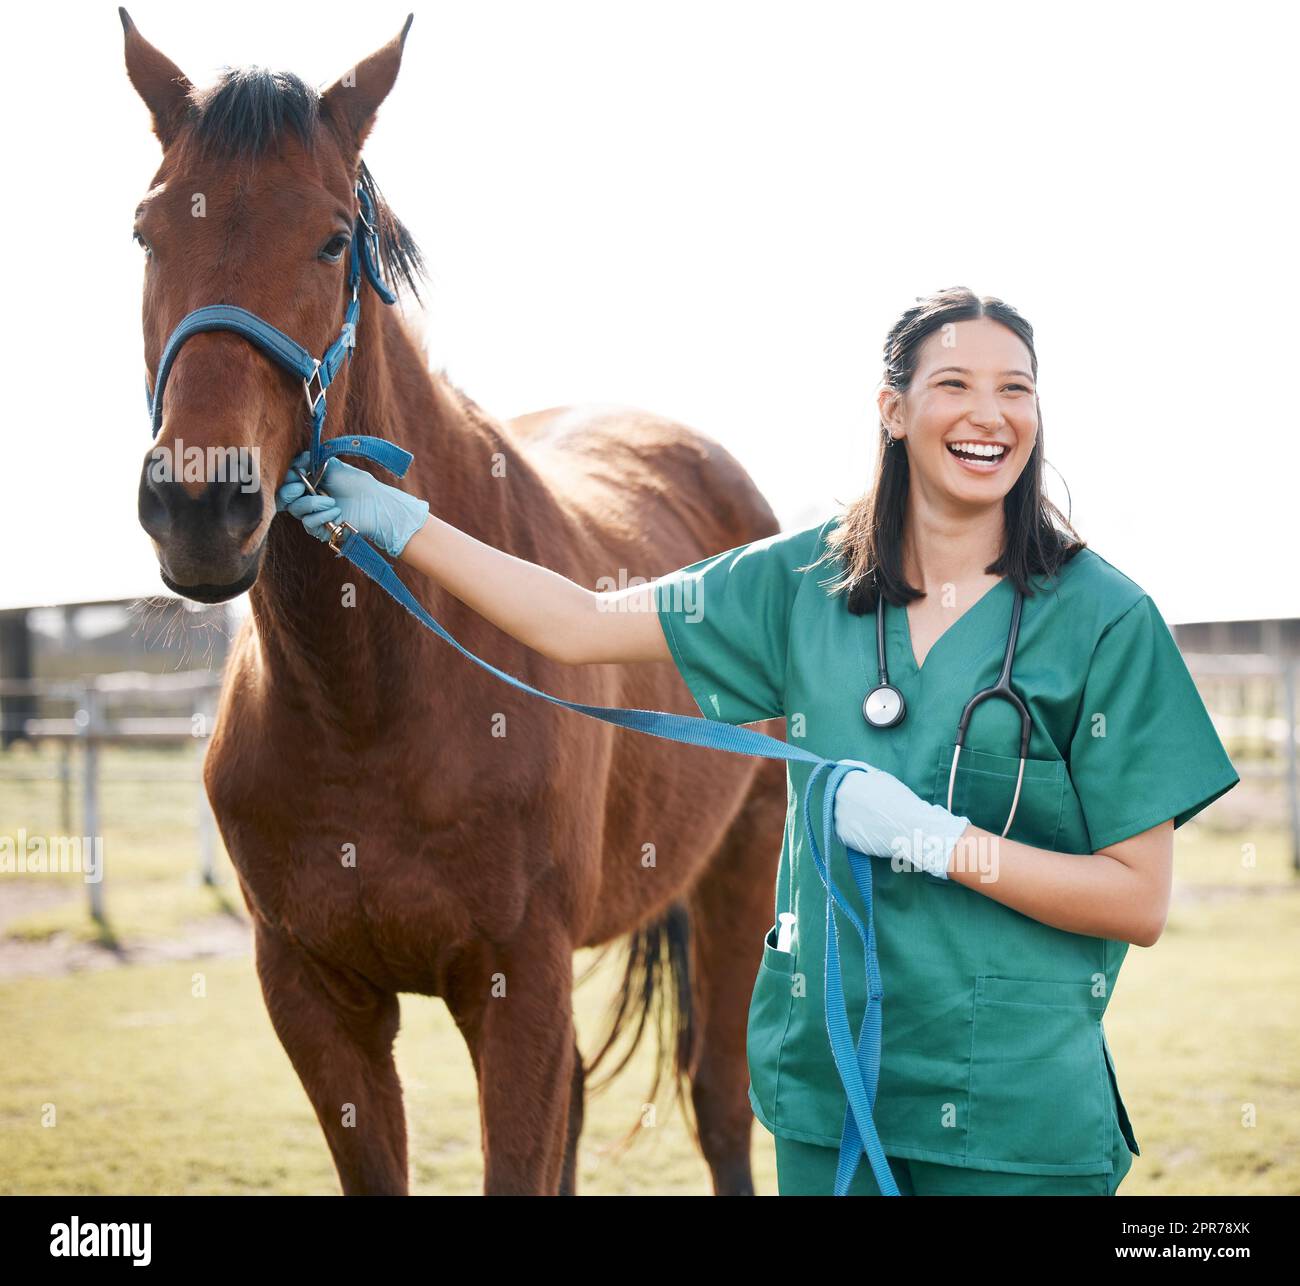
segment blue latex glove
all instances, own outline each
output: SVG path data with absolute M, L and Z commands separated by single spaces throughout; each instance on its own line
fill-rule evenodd
M 412 535 L 422 527 L 429 513 L 428 502 L 381 482 L 368 473 L 347 464 L 336 457 L 329 458 L 320 488 L 328 495 L 314 496 L 293 470 L 300 467 L 306 473 L 310 463 L 310 452 L 304 452 L 294 459 L 276 498 L 276 512 L 284 511 L 301 520 L 309 533 L 325 543 L 331 538 L 327 523 L 348 522 L 365 538 L 375 541 L 392 557 L 398 558 Z
M 895 869 L 919 868 L 939 878 L 948 879 L 947 868 L 953 846 L 970 823 L 969 818 L 956 816 L 943 807 L 925 802 L 895 776 L 859 761 L 843 760 L 865 770 L 846 774 L 837 790 L 834 806 L 837 834 L 845 846 L 867 855 L 896 858 Z

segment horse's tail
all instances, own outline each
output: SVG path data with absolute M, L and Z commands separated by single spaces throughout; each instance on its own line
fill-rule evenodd
M 656 1104 L 662 1080 L 669 1075 L 674 1083 L 674 1093 L 696 1145 L 700 1146 L 698 1127 L 683 1089 L 691 1064 L 697 1036 L 691 972 L 691 917 L 685 904 L 675 902 L 659 920 L 641 927 L 629 936 L 627 962 L 618 994 L 612 1005 L 610 1026 L 606 1039 L 584 1069 L 588 1076 L 596 1069 L 630 1024 L 636 1023 L 632 1041 L 616 1067 L 597 1084 L 586 1083 L 587 1090 L 604 1090 L 625 1066 L 637 1048 L 648 1024 L 653 1023 L 658 1037 L 653 1080 L 646 1103 Z M 625 1150 L 642 1125 L 639 1117 L 615 1148 L 615 1153 Z

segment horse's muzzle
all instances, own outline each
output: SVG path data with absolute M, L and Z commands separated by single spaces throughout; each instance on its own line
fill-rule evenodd
M 211 482 L 195 496 L 181 482 L 153 477 L 147 461 L 140 480 L 138 511 L 141 525 L 154 541 L 163 582 L 174 592 L 204 603 L 223 602 L 250 588 L 257 575 L 265 540 L 259 540 L 251 550 L 247 547 L 263 523 L 265 501 L 261 488 L 249 489 L 238 479 Z

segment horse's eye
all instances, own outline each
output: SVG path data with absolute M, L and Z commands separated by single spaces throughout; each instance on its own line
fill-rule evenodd
M 342 233 L 331 238 L 322 248 L 319 253 L 319 258 L 327 262 L 335 263 L 339 261 L 350 243 L 350 237 Z
M 152 249 L 143 237 L 138 230 L 133 229 L 133 240 L 143 248 L 148 256 L 152 256 Z

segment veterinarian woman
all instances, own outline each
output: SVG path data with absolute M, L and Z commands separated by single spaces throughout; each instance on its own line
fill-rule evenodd
M 427 504 L 334 460 L 319 499 L 288 480 L 277 500 L 323 540 L 326 522 L 347 521 L 527 644 L 561 661 L 599 663 L 673 659 L 705 717 L 739 725 L 784 715 L 788 738 L 824 757 L 868 765 L 845 776 L 833 802 L 839 839 L 872 860 L 878 959 L 885 1000 L 875 1124 L 900 1194 L 1114 1194 L 1138 1150 L 1101 1025 L 1129 945 L 1153 946 L 1166 923 L 1175 830 L 1239 781 L 1162 616 L 1144 590 L 1082 543 L 1042 491 L 1043 449 L 1032 327 L 1010 306 L 955 288 L 922 301 L 901 316 L 886 340 L 878 467 L 870 491 L 826 522 L 722 552 L 642 586 L 600 594 L 481 543 L 428 514 Z M 826 894 L 805 843 L 802 810 L 808 764 L 789 764 L 791 811 L 780 860 L 774 915 L 750 1004 L 748 1042 L 752 1109 L 775 1136 L 780 1194 L 832 1193 L 847 1104 L 828 1038 L 824 992 Z M 848 1014 L 865 1009 L 864 958 L 858 938 L 838 933 Z M 848 1192 L 879 1194 L 871 1166 L 860 1164 Z M 967 704 L 1008 674 L 1011 693 Z

